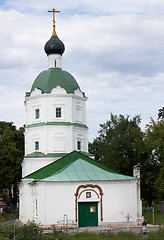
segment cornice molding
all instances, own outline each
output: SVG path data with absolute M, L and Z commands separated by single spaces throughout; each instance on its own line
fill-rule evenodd
M 87 128 L 88 130 L 88 127 L 86 125 L 78 123 L 64 122 L 39 122 L 41 123 L 36 123 L 27 125 L 26 128 L 40 127 L 43 126 L 55 126 L 53 125 L 60 126 L 71 126 L 83 128 Z
M 78 99 L 87 101 L 88 98 L 86 97 L 76 95 L 71 93 L 72 94 L 56 94 L 48 93 L 44 93 L 42 94 L 31 96 L 25 96 L 25 101 L 30 100 L 42 98 L 46 98 L 48 97 L 55 98 L 59 97 L 64 98 L 69 98 L 73 97 L 71 98 L 76 98 Z

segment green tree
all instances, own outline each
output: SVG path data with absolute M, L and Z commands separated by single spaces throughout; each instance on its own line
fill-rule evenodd
M 145 142 L 148 154 L 148 158 L 146 163 L 145 164 L 144 172 L 145 184 L 145 189 L 149 189 L 148 193 L 149 195 L 149 203 L 150 203 L 155 200 L 157 201 L 162 200 L 164 199 L 164 119 L 156 121 L 155 122 L 152 118 L 150 122 L 147 126 L 145 134 Z
M 12 122 L 6 122 L 2 121 L 1 123 L 0 121 L 0 167 L 1 165 L 0 172 L 0 190 L 1 194 L 5 192 L 7 192 L 7 194 L 9 198 L 9 204 L 12 205 L 16 206 L 18 195 L 18 184 L 21 179 L 21 163 L 23 158 L 24 152 L 24 128 L 16 129 Z
M 158 119 L 164 119 L 164 107 L 160 109 L 159 108 Z
M 131 119 L 127 116 L 121 115 L 113 115 L 111 112 L 110 118 L 106 123 L 100 124 L 99 137 L 95 138 L 92 144 L 89 144 L 89 151 L 94 154 L 96 159 L 100 161 L 104 164 L 111 168 L 118 171 L 123 174 L 132 175 L 132 170 L 135 165 L 139 163 L 142 163 L 145 153 L 143 137 L 144 136 L 141 130 L 139 125 L 141 121 L 140 116 L 136 116 Z
M 141 132 L 140 125 L 141 120 L 138 115 L 130 119 L 129 116 L 117 115 L 111 114 L 109 120 L 105 123 L 100 125 L 99 136 L 94 139 L 93 143 L 89 143 L 89 151 L 95 155 L 95 159 L 102 162 L 109 167 L 114 169 L 121 173 L 128 175 L 132 175 L 132 169 L 134 165 L 140 163 L 141 169 L 141 197 L 151 206 L 153 201 L 158 202 L 164 199 L 164 120 L 161 109 L 160 119 L 158 115 L 158 122 L 151 119 L 150 123 L 146 127 L 145 132 Z

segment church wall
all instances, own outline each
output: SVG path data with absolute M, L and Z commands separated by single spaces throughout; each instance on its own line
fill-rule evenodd
M 25 223 L 29 222 L 27 221 L 32 221 L 33 212 L 33 208 L 32 203 L 33 205 L 32 193 L 32 189 L 31 185 L 27 184 L 31 182 L 32 181 L 23 179 L 20 184 L 19 187 L 19 218 L 20 222 Z
M 86 124 L 86 98 L 72 94 L 45 94 L 47 93 L 42 94 L 38 94 L 38 90 L 36 95 L 30 97 L 26 97 L 25 106 L 26 104 L 26 125 L 33 124 L 41 122 L 73 122 L 84 124 Z M 61 109 L 62 113 L 61 118 L 57 118 L 56 115 L 56 107 L 62 108 Z M 40 113 L 38 119 L 35 118 L 35 109 L 39 109 Z
M 59 158 L 60 157 L 52 157 L 54 158 L 46 157 L 39 157 L 35 158 L 30 157 L 28 158 L 24 158 L 22 162 L 22 178 L 39 169 L 51 163 Z
M 39 192 L 40 192 L 44 193 L 44 197 L 43 201 L 44 201 L 43 205 L 45 206 L 45 210 L 46 214 L 45 215 L 41 209 L 40 210 L 40 218 L 41 222 L 43 219 L 43 224 L 47 225 L 56 224 L 57 222 L 58 221 L 63 219 L 64 214 L 68 214 L 67 215 L 70 220 L 74 220 L 74 211 L 75 205 L 74 200 L 74 196 L 73 191 L 74 193 L 74 188 L 73 184 L 67 183 L 41 183 Z
M 77 147 L 77 140 L 81 140 L 82 142 L 82 146 L 81 151 L 87 152 L 88 150 L 88 130 L 87 128 L 77 127 L 71 125 L 69 126 L 49 125 L 45 125 L 45 126 L 26 128 L 25 133 L 25 155 L 27 155 L 36 151 L 41 152 L 45 154 L 50 153 L 68 153 L 74 150 L 78 150 Z M 39 143 L 39 148 L 37 151 L 35 148 L 35 142 L 38 141 Z
M 75 96 L 72 100 L 72 122 L 80 123 L 81 124 L 85 124 L 86 126 L 86 99 L 84 99 L 82 100 L 76 97 Z
M 64 89 L 56 88 L 52 90 L 53 94 L 41 94 L 41 91 L 37 89 L 32 92 L 31 97 L 26 97 L 25 106 L 26 104 L 26 119 L 25 142 L 25 155 L 31 154 L 36 151 L 35 146 L 35 142 L 39 141 L 39 148 L 37 151 L 45 153 L 43 154 L 52 153 L 68 153 L 74 150 L 78 150 L 77 147 L 77 141 L 80 140 L 81 142 L 81 151 L 88 152 L 88 129 L 83 127 L 70 125 L 75 123 L 79 124 L 86 125 L 86 98 L 82 97 L 82 94 L 80 90 L 76 90 L 77 95 L 71 94 L 61 94 Z M 56 108 L 61 108 L 61 117 L 56 117 Z M 36 118 L 36 110 L 38 110 L 38 114 L 39 118 Z M 58 122 L 63 124 L 57 126 Z M 39 124 L 43 124 L 40 127 Z M 63 125 L 65 123 L 67 125 Z
M 74 150 L 78 150 L 77 147 L 77 141 L 81 141 L 81 151 L 86 152 L 88 152 L 88 129 L 82 129 L 81 127 L 81 129 L 74 127 L 73 130 L 73 148 Z
M 103 184 L 104 198 L 104 204 L 103 206 L 105 214 L 104 215 L 104 223 L 109 222 L 125 222 L 126 220 L 125 216 L 129 213 L 131 217 L 130 221 L 136 221 L 137 219 L 137 203 L 136 198 L 136 181 L 111 181 L 110 184 L 106 183 Z
M 103 193 L 102 200 L 102 211 L 103 221 L 101 221 L 101 197 L 98 198 L 96 194 L 99 194 L 99 190 L 94 187 L 92 197 L 91 199 L 86 198 L 86 192 L 81 192 L 85 189 L 81 189 L 80 197 L 77 198 L 77 201 L 85 202 L 86 201 L 98 201 L 98 210 L 99 218 L 98 216 L 99 225 L 105 225 L 111 222 L 125 222 L 126 220 L 125 216 L 129 213 L 132 221 L 137 221 L 137 205 L 136 186 L 137 180 L 127 180 L 123 181 L 102 181 L 80 182 L 38 182 L 37 184 L 38 200 L 37 198 L 39 223 L 49 226 L 48 225 L 54 224 L 58 221 L 63 219 L 64 214 L 67 214 L 69 220 L 75 220 L 76 216 L 75 211 L 76 204 L 75 203 L 75 194 L 79 186 L 89 184 L 93 185 L 97 185 L 101 188 Z M 92 189 L 92 187 L 90 187 L 86 189 Z M 37 221 L 37 217 L 35 220 Z
M 61 55 L 59 54 L 50 54 L 48 57 L 48 67 L 51 68 L 57 68 L 55 67 L 60 68 L 62 67 L 61 64 Z

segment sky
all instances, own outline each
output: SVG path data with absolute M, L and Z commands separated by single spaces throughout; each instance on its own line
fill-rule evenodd
M 163 98 L 164 94 L 164 0 L 139 0 L 135 1 L 131 0 L 59 0 L 61 1 L 53 0 L 0 0 L 0 121 L 9 121 L 20 127 L 25 124 L 25 112 L 24 101 L 25 93 L 30 91 L 32 84 L 39 73 L 44 70 L 48 69 L 48 60 L 44 50 L 44 45 L 48 41 L 52 34 L 52 14 L 47 12 L 53 8 L 61 12 L 56 14 L 56 31 L 58 36 L 65 45 L 65 52 L 62 57 L 62 68 L 70 73 L 74 76 L 81 88 L 88 98 L 87 105 L 87 121 L 89 129 L 89 141 L 92 142 L 94 138 L 98 136 L 99 124 L 105 123 L 110 117 L 110 113 L 128 115 L 132 118 L 136 115 L 140 115 L 142 120 L 141 127 L 144 130 L 151 117 L 156 121 L 158 116 L 158 110 L 164 106 Z

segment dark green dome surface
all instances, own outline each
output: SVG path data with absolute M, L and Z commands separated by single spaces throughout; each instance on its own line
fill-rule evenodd
M 45 45 L 44 49 L 47 54 L 47 55 L 52 54 L 60 54 L 62 55 L 64 53 L 65 49 L 65 47 L 62 41 L 55 35 L 56 36 L 52 36 L 50 39 Z
M 75 90 L 80 88 L 74 77 L 69 73 L 68 72 L 63 70 L 60 68 L 51 68 L 49 69 L 44 71 L 39 74 L 32 85 L 31 92 L 36 88 L 40 89 L 42 92 L 43 93 L 51 93 L 52 89 L 58 86 L 65 89 L 67 93 L 74 93 Z

